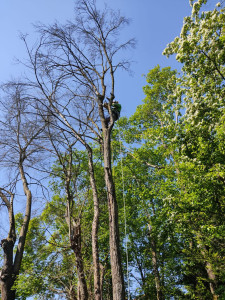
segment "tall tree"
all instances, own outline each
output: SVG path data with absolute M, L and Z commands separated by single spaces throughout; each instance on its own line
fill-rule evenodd
M 114 184 L 112 175 L 111 156 L 111 133 L 114 123 L 111 106 L 115 96 L 115 73 L 118 68 L 127 68 L 130 63 L 124 60 L 117 60 L 118 52 L 134 44 L 132 39 L 124 43 L 119 41 L 118 35 L 122 26 L 129 24 L 127 20 L 118 13 L 106 8 L 102 11 L 98 10 L 94 0 L 80 0 L 76 6 L 77 15 L 74 23 L 70 22 L 63 26 L 56 24 L 48 27 L 40 25 L 38 29 L 41 37 L 39 46 L 33 51 L 28 49 L 31 66 L 34 70 L 35 78 L 34 86 L 39 89 L 42 95 L 38 100 L 47 108 L 46 112 L 58 120 L 62 130 L 69 131 L 74 138 L 79 141 L 88 152 L 89 160 L 89 171 L 91 178 L 95 211 L 93 223 L 93 255 L 95 270 L 95 291 L 96 299 L 101 299 L 99 275 L 98 243 L 97 232 L 98 234 L 99 207 L 95 183 L 92 155 L 91 141 L 96 140 L 101 144 L 104 159 L 105 183 L 107 190 L 110 236 L 110 253 L 112 276 L 113 297 L 120 300 L 125 298 L 125 292 L 121 260 L 118 221 L 118 210 Z M 103 103 L 105 99 L 108 103 L 110 119 L 109 126 L 107 126 Z
M 180 257 L 175 254 L 179 247 L 178 238 L 175 233 L 171 234 L 174 230 L 174 225 L 167 220 L 167 214 L 168 206 L 166 205 L 167 197 L 172 196 L 168 193 L 173 191 L 172 185 L 175 185 L 176 175 L 175 157 L 176 159 L 175 140 L 180 128 L 181 104 L 181 93 L 174 93 L 178 83 L 175 71 L 168 67 L 161 69 L 158 65 L 154 69 L 150 70 L 146 77 L 147 84 L 143 89 L 146 97 L 143 101 L 143 104 L 138 106 L 136 112 L 130 119 L 128 124 L 125 124 L 124 137 L 126 143 L 131 144 L 130 151 L 127 151 L 126 168 L 127 176 L 125 184 L 133 189 L 128 188 L 128 198 L 135 198 L 137 203 L 131 207 L 137 206 L 136 217 L 133 208 L 132 211 L 134 223 L 128 224 L 136 229 L 132 230 L 131 238 L 134 248 L 130 251 L 135 253 L 135 248 L 142 252 L 146 253 L 146 255 L 135 254 L 136 258 L 136 270 L 140 274 L 141 288 L 146 298 L 154 297 L 158 299 L 164 299 L 176 294 L 182 295 L 182 292 L 176 286 L 178 279 L 175 279 L 175 271 L 177 264 L 174 257 L 180 262 Z M 139 224 L 139 228 L 145 231 L 148 239 L 138 231 L 135 224 Z M 146 252 L 142 249 L 146 247 L 150 250 Z M 153 275 L 149 274 L 151 269 Z M 178 272 L 176 277 L 179 278 Z M 167 282 L 164 281 L 166 276 Z M 171 185 L 171 189 L 167 188 Z
M 32 196 L 28 178 L 28 171 L 31 165 L 35 165 L 38 161 L 40 157 L 41 150 L 37 141 L 43 133 L 45 125 L 41 121 L 39 117 L 35 115 L 31 99 L 27 96 L 25 88 L 19 84 L 11 84 L 4 86 L 6 95 L 1 104 L 2 111 L 4 115 L 1 121 L 1 139 L 0 148 L 1 164 L 4 169 L 10 169 L 10 180 L 6 183 L 4 187 L 0 188 L 0 197 L 8 210 L 9 216 L 9 230 L 8 237 L 1 241 L 1 246 L 4 252 L 4 264 L 1 271 L 0 282 L 1 280 L 1 295 L 3 300 L 10 299 L 15 299 L 15 290 L 13 287 L 16 278 L 19 274 L 22 261 L 26 237 L 31 214 Z M 13 252 L 16 240 L 16 233 L 14 213 L 14 200 L 16 191 L 15 188 L 18 188 L 18 182 L 22 182 L 22 189 L 26 198 L 26 206 L 17 246 L 15 256 Z M 21 203 L 20 209 L 24 205 Z
M 183 90 L 185 95 L 184 100 L 186 109 L 183 119 L 183 131 L 180 137 L 180 166 L 182 173 L 179 177 L 183 199 L 179 206 L 190 210 L 185 224 L 188 224 L 188 218 L 196 221 L 189 227 L 193 234 L 191 245 L 197 245 L 196 253 L 203 263 L 207 277 L 209 289 L 214 299 L 217 299 L 219 294 L 224 293 L 221 289 L 220 279 L 224 276 L 219 265 L 223 265 L 223 255 L 216 245 L 223 243 L 224 234 L 223 230 L 224 222 L 221 214 L 224 214 L 223 200 L 224 188 L 223 180 L 224 176 L 224 136 L 220 130 L 224 125 L 224 91 L 225 69 L 223 30 L 225 18 L 224 9 L 220 8 L 220 3 L 213 11 L 203 11 L 203 4 L 208 1 L 198 1 L 192 3 L 192 15 L 185 18 L 181 34 L 163 51 L 167 55 L 176 54 L 176 59 L 183 64 L 182 69 L 183 73 L 182 82 Z M 198 278 L 202 285 L 198 287 L 200 291 L 205 284 Z

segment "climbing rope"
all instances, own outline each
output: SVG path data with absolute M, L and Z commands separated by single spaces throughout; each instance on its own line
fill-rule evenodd
M 125 239 L 125 243 L 126 259 L 127 277 L 127 281 L 128 287 L 127 285 L 128 293 L 128 300 L 130 300 L 130 291 L 129 274 L 129 265 L 128 248 L 127 230 L 126 213 L 126 207 L 125 190 L 124 181 L 123 164 L 122 147 L 122 142 L 120 134 L 120 128 L 119 130 L 119 134 L 120 152 L 120 158 L 121 168 L 122 186 L 123 198 L 124 216 L 124 221 Z

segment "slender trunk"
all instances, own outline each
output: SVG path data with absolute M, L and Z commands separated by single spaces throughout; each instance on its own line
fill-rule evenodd
M 70 151 L 69 169 L 65 168 L 64 167 L 64 172 L 66 179 L 65 186 L 67 197 L 67 202 L 66 213 L 65 218 L 68 225 L 69 231 L 70 246 L 73 251 L 75 255 L 77 274 L 78 278 L 77 291 L 77 299 L 80 300 L 87 300 L 88 298 L 88 292 L 85 275 L 84 273 L 82 253 L 81 250 L 81 233 L 80 216 L 79 218 L 75 220 L 72 215 L 71 213 L 71 209 L 73 201 L 73 197 L 70 190 L 70 186 L 72 175 L 71 168 L 72 170 L 72 152 Z
M 23 221 L 22 227 L 21 227 L 19 239 L 15 258 L 14 267 L 14 274 L 18 276 L 19 272 L 22 261 L 24 249 L 25 244 L 26 236 L 28 230 L 31 213 L 32 195 L 30 189 L 29 189 L 22 163 L 21 163 L 19 167 L 20 167 L 20 173 L 23 185 L 23 189 L 27 199 L 26 205 L 25 214 Z
M 94 213 L 92 225 L 92 254 L 93 258 L 94 276 L 94 299 L 97 300 L 101 300 L 102 298 L 102 291 L 100 283 L 100 268 L 99 259 L 98 238 L 99 218 L 99 201 L 98 197 L 96 184 L 94 170 L 93 162 L 92 151 L 91 149 L 88 149 L 89 163 L 89 167 L 90 181 L 93 195 L 94 209 Z
M 164 300 L 164 296 L 162 292 L 161 282 L 160 278 L 158 262 L 156 247 L 156 243 L 153 237 L 152 236 L 152 228 L 150 224 L 148 224 L 151 247 L 152 257 L 153 270 L 155 281 L 156 290 L 157 294 L 157 300 Z
M 107 190 L 108 204 L 109 218 L 110 240 L 110 254 L 111 268 L 112 280 L 113 296 L 113 300 L 125 300 L 125 291 L 123 274 L 121 261 L 120 244 L 119 234 L 118 219 L 118 209 L 117 204 L 114 184 L 112 175 L 111 160 L 110 139 L 110 135 L 109 130 L 104 130 L 104 143 L 103 147 L 104 155 L 104 165 L 105 181 Z
M 203 243 L 201 242 L 202 240 L 201 234 L 198 232 L 197 231 L 196 235 L 198 239 L 197 241 L 200 248 L 201 253 L 205 261 L 205 266 L 209 281 L 209 285 L 211 293 L 213 297 L 213 300 L 217 300 L 219 297 L 220 296 L 216 295 L 216 276 L 214 272 L 211 264 L 208 260 L 207 255 L 207 251 Z
M 101 269 L 100 276 L 100 284 L 101 294 L 102 296 L 103 287 L 103 283 L 105 270 L 104 266 L 101 264 L 100 265 L 100 271 Z
M 67 203 L 66 214 L 65 218 L 69 228 L 69 230 L 70 246 L 73 251 L 75 255 L 77 274 L 78 278 L 77 293 L 77 299 L 80 300 L 87 300 L 88 298 L 88 292 L 86 280 L 84 270 L 83 264 L 83 260 L 81 248 L 81 231 L 80 216 L 75 220 L 71 212 L 71 209 L 73 201 L 73 197 L 70 190 L 70 186 L 72 175 L 72 151 L 70 151 L 70 156 L 69 167 L 68 169 L 64 169 L 64 171 L 66 178 L 66 182 L 65 187 L 67 195 Z
M 70 238 L 71 248 L 74 252 L 76 260 L 76 264 L 78 279 L 78 300 L 88 300 L 88 291 L 84 272 L 82 255 L 81 250 L 81 233 L 80 220 L 75 223 L 75 221 L 74 220 L 72 225 L 71 223 L 71 229 Z

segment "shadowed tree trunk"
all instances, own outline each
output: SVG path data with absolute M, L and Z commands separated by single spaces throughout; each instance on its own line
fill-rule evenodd
M 4 203 L 7 207 L 9 215 L 10 224 L 10 228 L 9 233 L 7 239 L 3 239 L 1 242 L 1 246 L 3 250 L 4 254 L 4 259 L 3 266 L 1 272 L 0 278 L 1 282 L 1 295 L 2 299 L 15 299 L 15 290 L 11 289 L 13 285 L 14 281 L 13 270 L 13 251 L 16 238 L 15 229 L 15 223 L 13 209 L 13 203 L 14 195 L 10 193 L 11 195 L 11 201 L 8 201 L 8 200 L 5 194 L 1 189 L 0 192 L 0 196 Z
M 32 194 L 28 186 L 23 167 L 21 162 L 19 167 L 20 169 L 21 178 L 23 183 L 23 187 L 27 200 L 25 214 L 20 232 L 18 244 L 16 254 L 13 262 L 13 256 L 14 244 L 16 239 L 15 232 L 15 228 L 13 210 L 13 204 L 10 205 L 9 214 L 11 214 L 10 219 L 12 222 L 12 226 L 9 232 L 8 238 L 1 241 L 1 245 L 3 249 L 4 253 L 4 262 L 0 278 L 1 282 L 1 290 L 2 300 L 14 300 L 16 293 L 15 289 L 12 289 L 14 283 L 19 273 L 22 261 L 25 243 L 27 231 L 28 229 L 31 213 Z
M 13 252 L 14 244 L 13 240 L 9 239 L 5 239 L 1 241 L 1 245 L 4 252 L 4 260 L 3 267 L 1 273 L 1 299 L 4 300 L 11 300 L 15 299 L 15 290 L 11 290 L 14 283 L 15 279 L 13 272 Z

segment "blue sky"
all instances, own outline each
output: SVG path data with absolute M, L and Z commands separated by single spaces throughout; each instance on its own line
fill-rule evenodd
M 164 67 L 169 65 L 175 68 L 179 67 L 174 58 L 168 59 L 161 54 L 163 50 L 180 32 L 184 17 L 190 14 L 191 10 L 189 4 L 189 0 L 129 0 L 96 0 L 99 7 L 102 7 L 105 1 L 109 7 L 116 9 L 120 9 L 121 13 L 132 20 L 131 25 L 122 33 L 125 39 L 129 37 L 134 37 L 137 41 L 137 45 L 135 49 L 128 53 L 128 58 L 130 57 L 134 62 L 132 65 L 133 77 L 124 72 L 118 74 L 116 84 L 116 98 L 122 105 L 122 116 L 129 116 L 135 112 L 136 107 L 140 104 L 144 96 L 142 88 L 146 83 L 143 74 L 147 74 L 149 70 L 158 64 Z M 26 58 L 26 53 L 24 45 L 19 37 L 20 33 L 29 34 L 29 39 L 32 45 L 37 38 L 35 31 L 32 24 L 39 22 L 50 24 L 57 20 L 62 23 L 73 18 L 74 14 L 74 0 L 0 0 L 0 35 L 1 39 L 0 54 L 0 83 L 6 81 L 12 77 L 15 78 L 24 72 L 24 67 L 15 63 L 15 58 L 22 60 Z
M 116 9 L 120 9 L 121 13 L 132 20 L 131 25 L 123 33 L 124 37 L 135 37 L 137 41 L 137 47 L 127 54 L 134 62 L 132 66 L 133 75 L 131 76 L 125 72 L 120 73 L 117 78 L 116 87 L 116 98 L 122 103 L 122 115 L 130 116 L 141 102 L 144 97 L 142 88 L 145 84 L 145 80 L 142 74 L 147 74 L 149 70 L 158 64 L 163 67 L 170 65 L 174 68 L 180 67 L 176 63 L 174 59 L 168 59 L 161 54 L 163 50 L 169 42 L 173 40 L 179 34 L 185 16 L 190 15 L 191 9 L 189 5 L 189 0 L 111 0 L 105 1 L 101 0 L 97 0 L 97 4 L 100 8 L 105 2 L 110 7 Z M 74 0 L 12 0 L 6 1 L 1 1 L 0 8 L 0 34 L 1 38 L 0 59 L 0 82 L 7 81 L 11 76 L 15 77 L 23 72 L 23 67 L 15 64 L 15 57 L 23 60 L 26 56 L 25 47 L 19 37 L 20 32 L 29 34 L 31 42 L 35 41 L 37 36 L 32 25 L 39 21 L 46 24 L 50 24 L 57 20 L 63 24 L 67 19 L 72 19 L 74 14 Z

